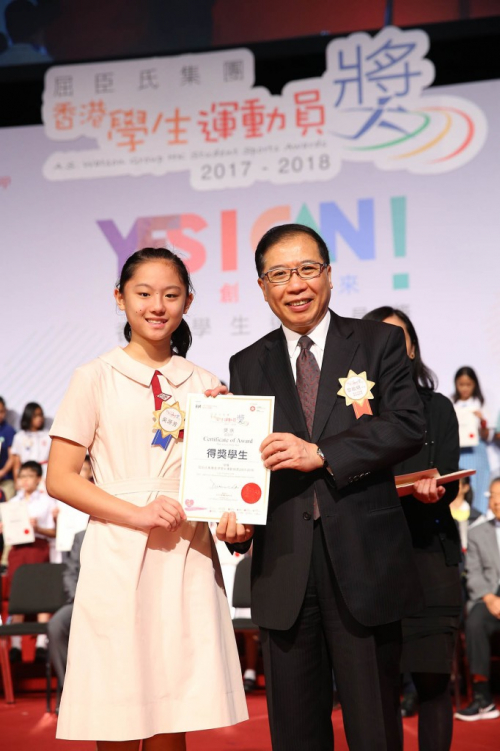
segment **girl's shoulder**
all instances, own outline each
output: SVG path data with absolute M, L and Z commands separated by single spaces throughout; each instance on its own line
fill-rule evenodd
M 112 360 L 112 356 L 116 351 L 121 349 L 119 346 L 110 351 L 102 354 L 90 361 L 79 366 L 75 369 L 74 373 L 88 378 L 101 377 L 111 366 L 110 361 Z
M 190 370 L 194 374 L 205 384 L 209 384 L 208 388 L 214 387 L 220 383 L 220 378 L 211 372 L 197 365 L 191 361 L 185 359 L 175 355 L 171 360 L 175 360 L 176 367 L 182 367 L 183 369 Z

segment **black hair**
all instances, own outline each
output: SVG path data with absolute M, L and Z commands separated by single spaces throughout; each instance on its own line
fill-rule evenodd
M 258 275 L 261 277 L 263 272 L 265 255 L 271 247 L 287 239 L 300 234 L 304 234 L 309 236 L 316 242 L 322 261 L 326 264 L 330 263 L 329 251 L 326 244 L 319 234 L 314 230 L 306 225 L 290 223 L 273 227 L 263 235 L 258 244 L 255 253 L 255 262 Z
M 459 378 L 463 376 L 466 376 L 473 380 L 475 385 L 471 395 L 479 399 L 481 406 L 484 405 L 484 399 L 477 375 L 473 368 L 468 366 L 462 366 L 456 373 L 454 377 L 455 391 L 452 397 L 453 402 L 457 402 L 460 398 L 456 383 Z
M 43 410 L 39 403 L 31 402 L 27 403 L 22 414 L 21 421 L 20 420 L 21 429 L 27 431 L 32 431 L 31 425 L 34 414 L 36 410 L 40 409 L 43 415 Z
M 30 470 L 34 472 L 37 476 L 41 478 L 43 474 L 42 465 L 38 462 L 33 460 L 29 460 L 21 464 L 20 471 L 25 470 Z
M 4 406 L 5 407 L 6 407 L 6 403 L 4 398 L 1 395 L 0 397 L 0 404 Z
M 174 266 L 188 295 L 194 291 L 188 269 L 181 258 L 168 249 L 160 247 L 161 248 L 144 248 L 133 253 L 126 261 L 121 271 L 120 278 L 115 287 L 123 294 L 125 285 L 133 276 L 138 266 L 145 262 L 162 260 L 170 263 Z M 171 335 L 171 348 L 178 356 L 185 357 L 192 343 L 192 336 L 187 322 L 183 318 L 177 329 Z M 130 343 L 132 331 L 128 321 L 124 328 L 125 339 Z
M 90 463 L 91 459 L 90 460 L 90 455 L 88 454 L 86 454 L 84 460 L 84 462 L 86 462 Z
M 461 478 L 459 482 L 461 487 L 468 487 L 464 494 L 464 500 L 471 506 L 473 505 L 474 495 L 473 491 L 471 486 L 470 477 L 466 476 Z
M 425 365 L 422 359 L 419 341 L 415 328 L 407 314 L 401 310 L 393 308 L 390 306 L 382 306 L 369 312 L 363 316 L 363 320 L 372 320 L 382 322 L 390 317 L 395 316 L 401 320 L 407 331 L 414 349 L 414 358 L 410 360 L 411 364 L 413 380 L 416 386 L 422 388 L 434 391 L 437 387 L 437 377 L 433 371 Z

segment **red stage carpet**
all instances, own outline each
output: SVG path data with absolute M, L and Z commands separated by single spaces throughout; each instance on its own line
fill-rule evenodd
M 6 705 L 0 695 L 0 747 L 2 751 L 95 751 L 94 743 L 55 741 L 56 716 L 44 714 L 44 699 L 42 694 L 21 694 L 14 705 Z M 270 751 L 270 740 L 267 722 L 266 702 L 263 691 L 249 697 L 250 721 L 228 729 L 188 734 L 188 751 Z M 500 719 L 471 723 L 455 722 L 452 751 L 497 751 L 500 747 Z M 405 740 L 405 751 L 417 751 L 417 717 L 404 720 Z M 333 715 L 335 731 L 335 751 L 348 751 L 343 731 L 341 711 L 336 711 Z

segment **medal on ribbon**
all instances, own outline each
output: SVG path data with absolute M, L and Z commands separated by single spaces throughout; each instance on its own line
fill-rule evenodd
M 153 411 L 153 417 L 154 421 L 153 430 L 155 434 L 151 445 L 159 445 L 165 450 L 173 438 L 177 440 L 184 428 L 185 420 L 185 412 L 181 410 L 178 401 L 171 405 L 164 401 L 161 408 Z
M 367 379 L 366 370 L 358 375 L 350 369 L 346 378 L 339 378 L 341 387 L 337 394 L 345 398 L 347 407 L 352 404 L 357 420 L 364 414 L 370 415 L 373 414 L 371 407 L 368 400 L 374 398 L 371 390 L 376 383 Z

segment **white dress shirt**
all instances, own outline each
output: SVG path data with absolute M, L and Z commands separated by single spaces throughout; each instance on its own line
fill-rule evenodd
M 327 313 L 314 329 L 306 335 L 314 342 L 310 350 L 315 357 L 320 370 L 321 370 L 328 331 L 330 324 L 331 315 L 328 309 Z M 303 335 L 291 330 L 283 325 L 282 327 L 286 338 L 294 379 L 296 380 L 296 363 L 301 350 L 298 342 Z

